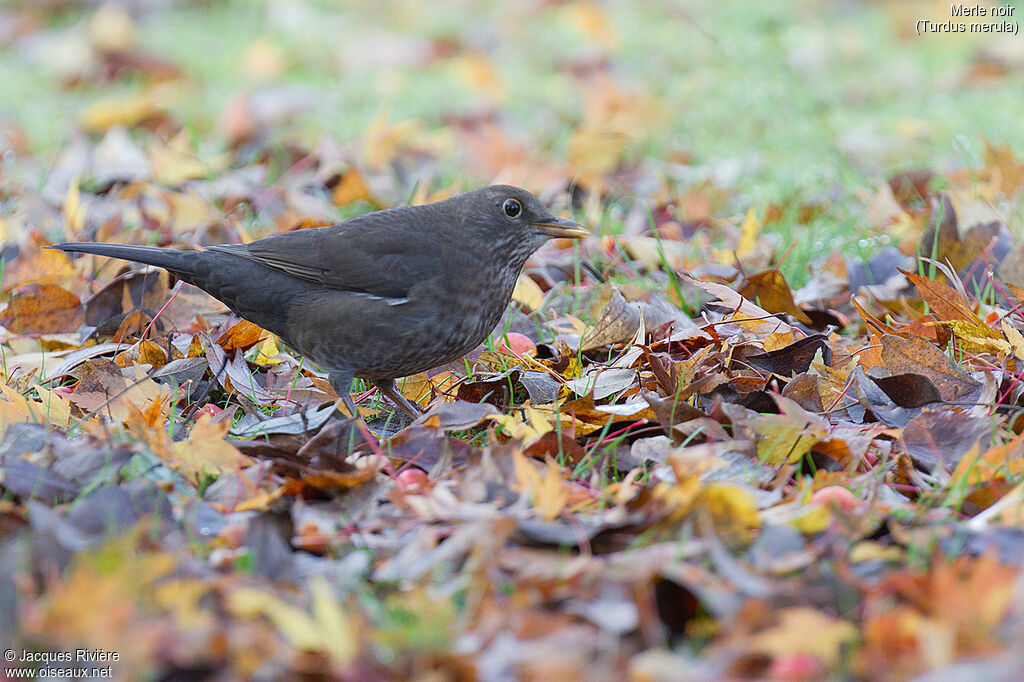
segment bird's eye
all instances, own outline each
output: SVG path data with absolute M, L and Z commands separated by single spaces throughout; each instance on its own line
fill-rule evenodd
M 509 198 L 505 200 L 502 206 L 502 209 L 506 216 L 513 219 L 518 217 L 522 210 L 522 204 L 516 199 Z

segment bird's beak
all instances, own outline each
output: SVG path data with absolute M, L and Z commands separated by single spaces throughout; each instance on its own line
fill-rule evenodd
M 553 238 L 568 238 L 579 239 L 591 236 L 590 230 L 583 225 L 577 222 L 559 217 L 553 216 L 541 222 L 537 222 L 531 223 L 531 226 L 536 228 L 546 235 Z

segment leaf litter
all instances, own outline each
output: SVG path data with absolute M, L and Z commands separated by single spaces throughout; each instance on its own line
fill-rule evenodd
M 865 260 L 821 253 L 802 288 L 792 291 L 765 231 L 786 211 L 816 216 L 820 204 L 750 206 L 734 216 L 728 184 L 707 180 L 681 188 L 636 151 L 666 119 L 663 104 L 599 62 L 567 66 L 585 113 L 572 125 L 564 155 L 519 141 L 497 115 L 454 116 L 442 131 L 381 114 L 353 145 L 301 135 L 291 121 L 312 105 L 302 90 L 280 88 L 240 94 L 220 112 L 221 149 L 196 144 L 175 108 L 190 88 L 188 70 L 139 46 L 129 14 L 104 4 L 79 29 L 81 68 L 60 67 L 65 88 L 91 87 L 136 74 L 138 93 L 100 98 L 78 112 L 76 141 L 58 151 L 45 183 L 27 182 L 45 163 L 29 152 L 5 161 L 0 176 L 0 226 L 4 230 L 0 408 L 0 574 L 0 636 L 36 652 L 89 648 L 120 652 L 116 677 L 410 677 L 883 678 L 1021 667 L 1017 654 L 1024 513 L 1023 251 L 1010 212 L 992 207 L 1021 201 L 1021 162 L 1011 149 L 989 143 L 977 173 L 932 170 L 900 174 L 858 198 L 866 221 L 901 238 Z M 529 183 L 558 210 L 576 213 L 597 228 L 621 195 L 645 196 L 645 209 L 578 247 L 556 242 L 528 262 L 507 315 L 487 343 L 461 361 L 400 382 L 403 395 L 430 408 L 413 423 L 368 389 L 357 393 L 361 419 L 339 417 L 325 376 L 213 299 L 152 270 L 44 249 L 52 241 L 86 238 L 187 248 L 328 224 L 343 212 L 435 200 L 466 188 L 441 182 L 444 160 L 457 147 L 472 178 Z M 488 56 L 465 45 L 396 44 L 391 58 L 408 67 L 440 59 L 489 100 L 501 101 L 503 84 Z M 566 5 L 562 20 L 596 45 L 614 45 L 615 30 L 599 5 Z M 275 45 L 254 44 L 244 58 L 249 74 L 273 80 L 287 65 Z M 21 9 L 0 11 L 6 21 L 34 21 Z

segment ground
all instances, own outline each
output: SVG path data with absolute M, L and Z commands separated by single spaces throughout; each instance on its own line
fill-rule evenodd
M 1021 419 L 1024 301 L 1024 130 L 1019 121 L 1024 60 L 1017 5 L 967 6 L 940 2 L 414 2 L 13 0 L 0 8 L 0 218 L 3 306 L 0 312 L 0 636 L 8 677 L 66 667 L 82 678 L 370 678 L 897 679 L 933 672 L 961 678 L 1019 677 L 1024 423 Z M 466 359 L 401 381 L 402 394 L 429 410 L 415 424 L 358 381 L 359 419 L 337 417 L 325 375 L 267 333 L 164 273 L 45 249 L 54 242 L 88 240 L 193 248 L 328 224 L 378 208 L 427 202 L 498 181 L 524 186 L 595 233 L 580 243 L 553 241 L 528 262 L 502 324 Z

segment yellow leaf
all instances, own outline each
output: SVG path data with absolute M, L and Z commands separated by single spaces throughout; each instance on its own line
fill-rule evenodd
M 321 651 L 327 653 L 335 667 L 341 668 L 350 663 L 357 653 L 357 632 L 352 620 L 337 601 L 331 588 L 321 575 L 310 580 L 311 613 L 287 603 L 270 593 L 254 588 L 244 587 L 236 589 L 229 594 L 227 599 L 228 607 L 236 616 L 246 618 L 261 616 L 268 618 L 289 644 L 300 651 Z
M 1019 360 L 1024 360 L 1024 335 L 1004 320 L 1001 322 L 1001 328 L 1013 351 L 1014 356 Z
M 29 401 L 14 388 L 0 381 L 0 394 L 3 398 L 0 402 L 0 426 L 4 432 L 11 423 L 32 422 L 37 421 L 35 417 L 36 412 L 29 405 Z
M 142 676 L 142 666 L 149 667 L 157 650 L 162 648 L 161 635 L 144 625 L 160 614 L 154 612 L 153 589 L 177 568 L 174 555 L 141 550 L 139 538 L 151 529 L 151 522 L 143 521 L 144 529 L 139 527 L 97 547 L 76 554 L 65 571 L 51 576 L 38 602 L 32 604 L 32 615 L 19 621 L 25 635 L 48 642 L 121 652 L 119 660 L 114 666 L 118 677 L 132 679 Z M 175 630 L 164 628 L 164 636 Z
M 216 621 L 212 612 L 203 608 L 202 600 L 206 599 L 211 590 L 211 584 L 197 578 L 163 579 L 152 591 L 152 601 L 173 615 L 173 619 L 176 624 L 189 632 L 203 631 L 215 627 Z
M 931 326 L 941 326 L 950 329 L 956 338 L 957 346 L 965 352 L 974 354 L 981 353 L 987 353 L 996 354 L 1009 352 L 1012 347 L 997 331 L 984 323 L 961 320 L 946 320 L 927 324 Z
M 741 258 L 753 252 L 756 247 L 761 227 L 761 223 L 756 214 L 755 207 L 750 206 L 741 225 L 741 236 L 736 249 L 736 255 Z
M 278 358 L 281 352 L 277 343 L 277 337 L 271 334 L 260 346 L 253 362 L 260 366 L 269 367 L 281 364 L 284 361 Z
M 232 505 L 230 509 L 225 508 L 211 503 L 214 507 L 226 512 L 261 511 L 265 511 L 269 509 L 273 503 L 285 495 L 288 490 L 287 486 L 280 486 L 269 492 L 258 493 L 251 497 Z
M 76 174 L 70 181 L 63 212 L 65 220 L 65 235 L 70 239 L 74 239 L 83 228 L 85 219 L 85 207 L 80 204 L 80 178 Z
M 321 574 L 310 579 L 310 593 L 313 615 L 321 631 L 325 649 L 337 668 L 345 666 L 354 659 L 358 651 L 357 631 L 352 621 L 337 601 L 334 593 L 327 581 Z
M 158 196 L 166 203 L 170 211 L 168 220 L 172 225 L 176 233 L 197 229 L 218 221 L 220 214 L 209 200 L 194 191 L 183 191 L 165 190 L 159 192 Z
M 156 343 L 147 339 L 142 339 L 115 356 L 114 362 L 122 367 L 147 364 L 154 369 L 164 366 L 167 362 L 166 351 Z
M 240 61 L 240 70 L 252 78 L 265 81 L 271 81 L 279 77 L 284 71 L 287 66 L 287 58 L 284 50 L 278 45 L 263 37 L 259 37 L 248 46 L 242 54 Z
M 901 547 L 893 545 L 886 545 L 873 541 L 862 541 L 853 546 L 849 553 L 848 557 L 851 562 L 856 563 L 867 561 L 875 561 L 902 562 L 905 558 L 906 553 Z
M 968 528 L 973 531 L 985 529 L 993 525 L 1000 525 L 1020 528 L 1024 526 L 1024 483 L 1019 483 L 1004 494 L 968 522 Z
M 153 143 L 149 146 L 148 154 L 152 163 L 154 177 L 158 182 L 171 186 L 176 186 L 187 180 L 203 178 L 216 171 L 226 167 L 228 159 L 224 154 L 205 160 L 200 159 L 191 144 L 187 131 L 184 129 L 165 144 Z
M 601 176 L 612 172 L 618 165 L 630 141 L 629 135 L 622 131 L 594 125 L 583 125 L 571 134 L 567 155 L 569 162 L 577 172 L 587 172 L 594 175 Z
M 194 482 L 199 482 L 204 475 L 214 475 L 248 466 L 252 461 L 249 457 L 245 456 L 223 439 L 230 426 L 230 422 L 214 423 L 212 418 L 204 414 L 194 424 L 187 440 L 175 443 L 171 447 L 169 466 Z
M 775 332 L 765 336 L 761 339 L 763 348 L 765 352 L 770 352 L 783 349 L 793 344 L 795 339 L 793 332 Z
M 576 353 L 571 352 L 566 346 L 565 349 L 569 354 L 569 362 L 562 374 L 563 378 L 567 380 L 578 378 L 582 375 L 582 362 L 580 356 Z
M 810 535 L 822 532 L 828 528 L 832 521 L 832 514 L 829 508 L 822 504 L 814 504 L 803 507 L 803 513 L 790 521 L 790 524 L 802 533 Z
M 549 419 L 550 412 L 547 413 L 526 403 L 520 409 L 509 415 L 501 415 L 493 418 L 496 423 L 502 427 L 503 433 L 513 439 L 527 444 L 532 442 L 554 428 Z
M 160 102 L 162 98 L 153 91 L 128 96 L 114 95 L 102 98 L 83 109 L 79 115 L 79 124 L 84 131 L 94 133 L 102 133 L 117 125 L 131 127 L 158 113 L 162 108 Z
M 779 466 L 788 462 L 797 462 L 808 452 L 814 443 L 828 436 L 827 432 L 795 416 L 776 414 L 764 414 L 752 419 L 750 425 L 760 437 L 757 444 L 758 457 L 769 466 Z
M 616 42 L 616 36 L 612 24 L 602 7 L 592 2 L 581 2 L 570 3 L 565 8 L 565 14 L 568 22 L 590 39 L 607 48 L 613 47 Z
M 744 278 L 743 284 L 739 291 L 743 297 L 751 301 L 755 301 L 759 306 L 772 313 L 788 313 L 796 319 L 806 324 L 811 324 L 811 319 L 795 304 L 792 292 L 781 271 L 776 268 L 771 268 Z
M 377 114 L 364 134 L 362 145 L 364 159 L 369 167 L 375 169 L 386 167 L 402 151 L 412 146 L 412 140 L 420 135 L 420 123 L 416 120 L 409 120 L 398 123 L 391 123 L 389 114 L 384 110 Z
M 545 297 L 544 293 L 534 280 L 528 276 L 520 274 L 512 294 L 512 300 L 521 303 L 531 310 L 536 311 L 540 309 L 543 303 Z
M 56 426 L 65 427 L 69 425 L 71 421 L 70 405 L 63 396 L 40 386 L 36 386 L 35 391 L 39 395 L 41 403 L 37 404 L 30 402 L 30 407 L 34 407 L 42 422 Z
M 99 6 L 88 22 L 88 35 L 94 47 L 101 52 L 130 52 L 137 45 L 137 28 L 134 21 L 128 11 L 117 3 L 107 2 Z
M 817 657 L 828 670 L 838 663 L 843 646 L 855 640 L 858 635 L 858 630 L 854 625 L 844 620 L 838 619 L 806 607 L 789 607 L 779 612 L 779 619 L 777 624 L 753 636 L 751 642 L 751 651 L 774 657 L 795 654 L 807 654 Z
M 291 646 L 302 651 L 320 651 L 323 647 L 323 634 L 318 624 L 312 616 L 302 609 L 287 603 L 273 595 L 260 589 L 245 587 L 233 590 L 228 596 L 227 601 L 229 610 L 236 616 L 242 618 L 250 618 L 258 616 L 266 617 Z
M 518 490 L 529 496 L 534 507 L 544 521 L 552 521 L 564 510 L 569 500 L 569 490 L 562 476 L 562 468 L 552 459 L 547 457 L 544 477 L 539 473 L 535 463 L 520 452 L 515 452 L 514 457 L 514 468 L 518 484 Z
M 425 373 L 421 373 L 404 378 L 397 382 L 398 387 L 403 396 L 413 402 L 418 402 L 432 395 L 436 395 L 441 402 L 455 402 L 457 393 L 456 389 L 462 378 L 446 370 L 431 377 Z
M 687 449 L 682 449 L 668 455 L 668 460 L 676 479 L 674 483 L 660 483 L 655 486 L 654 496 L 666 506 L 670 512 L 670 520 L 678 521 L 688 515 L 692 510 L 703 489 L 701 478 L 702 473 L 714 465 L 714 458 L 704 458 L 697 460 L 687 454 Z
M 710 512 L 717 525 L 723 525 L 732 527 L 739 531 L 744 531 L 761 526 L 760 515 L 753 497 L 749 491 L 737 486 L 731 485 L 713 484 L 707 486 L 702 492 L 698 499 L 698 503 Z
M 454 58 L 452 62 L 455 73 L 483 93 L 493 98 L 501 98 L 504 93 L 502 85 L 502 80 L 497 70 L 489 59 L 478 53 L 467 53 Z

